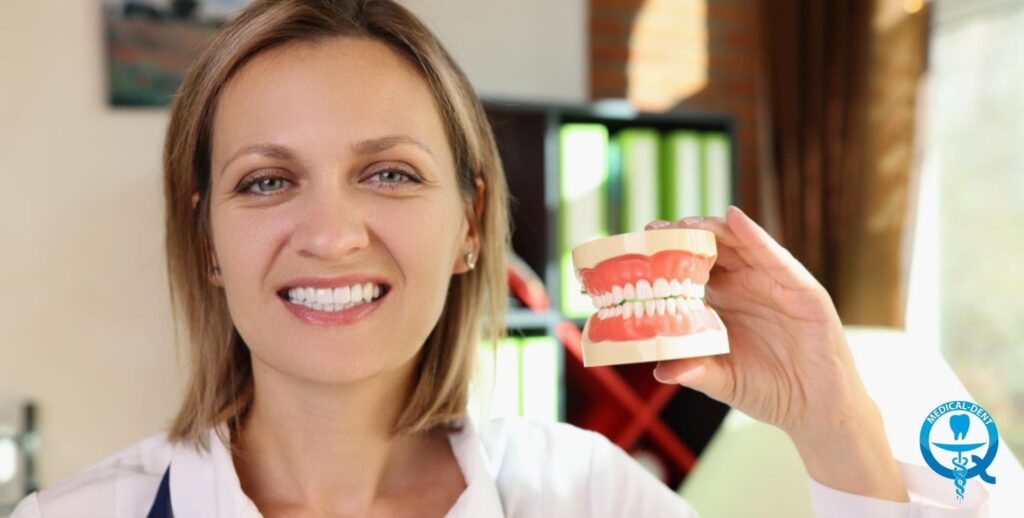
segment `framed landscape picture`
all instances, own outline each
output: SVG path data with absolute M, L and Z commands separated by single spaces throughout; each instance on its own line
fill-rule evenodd
M 237 11 L 252 0 L 104 0 L 102 5 L 107 61 L 108 102 L 114 106 L 161 107 L 169 105 L 188 67 L 195 58 L 204 43 Z

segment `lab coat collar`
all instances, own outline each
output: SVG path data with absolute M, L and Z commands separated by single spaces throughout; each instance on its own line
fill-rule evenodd
M 243 491 L 229 450 L 217 433 L 217 427 L 212 427 L 207 431 L 210 447 L 210 453 L 201 452 L 184 443 L 175 443 L 170 468 L 170 486 L 172 503 L 175 515 L 199 518 L 256 518 L 262 516 L 252 501 Z M 449 433 L 450 444 L 468 486 L 445 517 L 450 518 L 485 516 L 504 517 L 496 480 L 504 450 L 504 441 L 490 441 L 489 448 L 485 448 L 475 422 L 469 417 L 461 420 L 462 430 Z M 220 424 L 225 436 L 230 437 L 226 424 Z M 499 439 L 505 435 L 498 433 Z

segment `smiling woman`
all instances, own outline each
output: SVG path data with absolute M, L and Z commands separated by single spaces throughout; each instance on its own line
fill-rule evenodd
M 692 507 L 602 436 L 563 424 L 504 419 L 476 424 L 467 415 L 469 385 L 477 343 L 503 339 L 507 295 L 508 191 L 491 128 L 470 83 L 432 33 L 406 9 L 393 0 L 267 0 L 254 2 L 211 41 L 189 72 L 173 105 L 164 156 L 168 274 L 176 315 L 188 326 L 190 378 L 181 408 L 168 433 L 155 435 L 21 502 L 13 517 L 149 517 L 370 516 L 388 517 L 697 516 Z M 685 384 L 783 429 L 793 438 L 812 477 L 812 494 L 819 509 L 849 516 L 910 516 L 907 493 L 885 437 L 880 416 L 860 383 L 831 300 L 809 273 L 745 214 L 731 207 L 725 219 L 687 219 L 674 224 L 714 232 L 719 256 L 705 290 L 728 328 L 731 354 L 661 363 L 654 373 L 664 382 Z

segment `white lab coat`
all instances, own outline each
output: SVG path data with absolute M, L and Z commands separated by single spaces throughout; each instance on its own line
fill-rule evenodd
M 698 514 L 684 499 L 661 483 L 619 448 L 599 434 L 560 423 L 539 423 L 517 418 L 494 420 L 479 428 L 469 419 L 461 432 L 450 434 L 450 443 L 468 487 L 445 516 L 452 518 L 511 517 L 663 517 L 698 518 Z M 210 432 L 211 453 L 201 454 L 189 447 L 168 442 L 164 433 L 149 437 L 71 477 L 22 499 L 11 518 L 134 518 L 147 516 L 163 475 L 170 462 L 170 486 L 174 515 L 180 518 L 255 518 L 263 516 L 242 490 L 228 450 L 211 427 Z M 975 480 L 969 481 L 968 498 L 953 510 L 930 501 L 948 501 L 950 482 L 909 465 L 900 464 L 913 502 L 901 504 L 837 491 L 808 479 L 816 515 L 828 517 L 919 518 L 933 517 L 958 518 L 987 516 L 987 491 Z

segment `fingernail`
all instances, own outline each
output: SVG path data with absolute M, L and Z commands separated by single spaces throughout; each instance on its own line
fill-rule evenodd
M 670 381 L 665 379 L 661 377 L 659 377 L 659 369 L 657 366 L 653 371 L 653 375 L 656 380 L 661 383 L 667 383 Z
M 671 224 L 669 221 L 661 220 L 655 220 L 648 224 L 649 229 L 656 229 L 668 226 Z
M 699 216 L 691 216 L 684 218 L 681 220 L 684 224 L 691 225 L 699 223 L 703 221 L 703 217 Z

